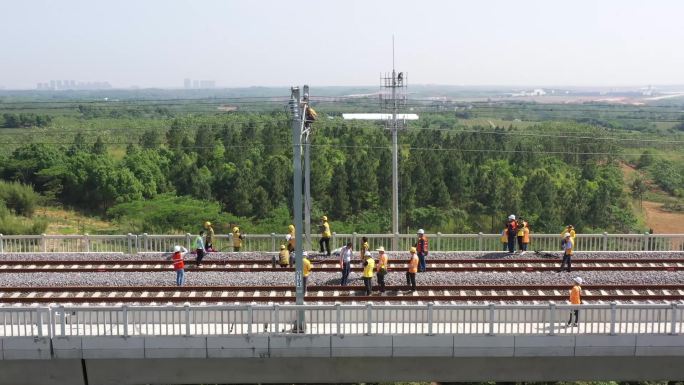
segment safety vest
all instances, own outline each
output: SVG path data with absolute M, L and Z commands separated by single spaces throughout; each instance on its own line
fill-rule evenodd
M 564 248 L 564 253 L 567 255 L 573 255 L 573 248 L 574 244 L 572 239 L 570 236 L 570 239 L 565 241 Z
M 388 265 L 388 258 L 386 254 L 384 253 L 380 255 L 379 258 L 376 271 L 379 271 L 384 268 L 385 269 L 387 269 Z
M 324 221 L 322 227 L 323 225 L 322 237 L 325 238 L 329 238 L 331 237 L 331 233 L 329 223 L 326 221 Z
M 507 237 L 508 231 L 507 229 L 504 229 L 500 238 L 500 242 L 503 243 L 507 243 L 508 241 Z
M 523 243 L 530 243 L 530 231 L 528 227 L 524 227 L 523 236 Z
M 290 239 L 288 240 L 288 244 L 293 250 L 295 247 L 296 238 L 295 235 L 295 229 L 293 229 L 289 231 Z
M 233 235 L 233 247 L 241 247 L 242 243 L 242 234 L 241 236 L 240 232 L 234 232 Z
M 411 273 L 417 273 L 419 260 L 417 255 L 416 254 L 412 254 L 412 256 L 409 262 L 408 272 Z
M 302 263 L 303 261 L 303 275 L 304 277 L 308 277 L 310 274 L 312 267 L 312 265 L 308 258 L 303 258 Z
M 184 260 L 180 252 L 175 252 L 172 257 L 173 265 L 173 267 L 175 271 L 182 270 L 184 269 Z
M 369 250 L 369 246 L 368 242 L 364 242 L 361 247 L 360 254 L 360 258 L 362 261 L 365 257 L 365 252 Z
M 209 227 L 207 230 L 206 239 L 206 243 L 212 243 L 215 233 L 213 227 L 209 226 Z
M 574 285 L 572 289 L 570 291 L 570 300 L 571 304 L 581 304 L 581 287 L 578 285 Z
M 422 253 L 424 254 L 428 252 L 428 240 L 427 238 L 424 234 L 423 236 L 419 238 L 416 244 L 416 252 L 418 253 Z
M 286 249 L 282 249 L 284 250 L 280 250 L 279 255 L 279 264 L 282 265 L 289 265 L 289 251 Z
M 363 277 L 366 278 L 372 278 L 374 273 L 375 263 L 375 261 L 371 258 L 367 258 L 366 261 L 366 265 L 364 266 Z

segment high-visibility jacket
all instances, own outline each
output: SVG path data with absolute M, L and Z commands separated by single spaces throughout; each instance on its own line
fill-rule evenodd
M 519 227 L 517 231 L 517 234 L 515 234 L 519 237 L 523 237 L 524 235 L 524 227 Z
M 237 232 L 233 232 L 233 247 L 241 247 L 242 245 L 242 241 L 243 237 L 239 231 L 235 231 Z
M 183 270 L 184 268 L 184 260 L 182 254 L 179 252 L 174 252 L 173 256 L 172 257 L 174 271 Z
M 322 224 L 323 229 L 321 234 L 323 238 L 330 238 L 331 236 L 330 226 L 328 222 L 326 221 Z
M 312 267 L 312 265 L 308 258 L 304 257 L 302 261 L 303 265 L 303 275 L 304 277 L 308 277 L 310 274 Z
M 280 250 L 279 255 L 279 264 L 282 265 L 289 265 L 289 251 L 286 249 L 282 249 L 284 250 Z
M 295 247 L 296 238 L 295 235 L 295 230 L 293 226 L 292 228 L 290 228 L 288 233 L 290 237 L 288 241 L 288 246 L 290 246 L 293 250 Z
M 507 243 L 508 241 L 508 230 L 506 229 L 505 228 L 502 232 L 500 239 L 500 242 L 503 243 Z
M 362 261 L 365 257 L 365 252 L 369 250 L 369 246 L 368 242 L 364 242 L 361 247 L 360 253 L 360 257 Z
M 566 239 L 564 244 L 563 246 L 564 254 L 569 255 L 573 255 L 573 249 L 574 243 L 571 237 L 569 238 L 571 239 Z
M 373 277 L 375 265 L 375 261 L 371 258 L 367 258 L 365 262 L 364 270 L 363 273 L 363 277 L 366 278 L 371 278 Z
M 417 255 L 413 253 L 409 262 L 408 272 L 411 273 L 417 273 L 419 260 Z
M 571 304 L 581 304 L 581 287 L 578 285 L 574 285 L 570 291 L 570 300 Z
M 561 238 L 564 238 L 564 234 L 567 233 L 569 233 L 573 243 L 574 246 L 575 242 L 576 233 L 574 229 L 568 231 L 567 227 L 562 233 L 561 231 Z
M 206 239 L 206 243 L 213 243 L 213 239 L 215 234 L 215 232 L 212 226 L 209 226 L 207 230 Z
M 523 243 L 528 244 L 526 243 L 530 243 L 530 231 L 528 227 L 524 227 L 523 232 Z
M 428 251 L 428 239 L 424 234 L 423 236 L 419 238 L 416 244 L 416 251 L 417 253 L 421 253 L 425 255 L 427 255 Z
M 376 268 L 377 271 L 379 271 L 384 268 L 385 269 L 387 269 L 388 265 L 388 258 L 387 254 L 383 253 L 381 254 L 380 254 L 378 262 Z

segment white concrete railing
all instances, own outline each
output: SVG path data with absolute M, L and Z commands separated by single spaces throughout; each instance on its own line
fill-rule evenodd
M 681 334 L 684 330 L 684 307 L 673 304 L 652 304 L 626 305 L 610 304 L 573 306 L 556 304 L 540 305 L 340 305 L 294 305 L 156 306 L 68 307 L 0 308 L 0 317 L 3 321 L 0 337 L 26 336 L 30 337 L 101 336 L 130 336 L 277 335 L 298 332 L 296 325 L 304 325 L 305 333 L 313 335 L 521 335 L 601 334 L 606 335 L 633 334 Z M 565 327 L 572 309 L 579 309 L 579 327 Z
M 130 254 L 144 252 L 166 252 L 172 250 L 173 246 L 179 244 L 191 249 L 195 235 L 188 234 L 182 235 L 153 235 L 149 234 L 105 235 L 0 235 L 0 253 L 45 252 L 119 252 Z M 576 250 L 583 251 L 684 251 L 684 234 L 578 234 L 576 238 Z M 499 234 L 448 234 L 436 233 L 427 235 L 430 241 L 430 251 L 502 251 L 502 245 Z M 393 238 L 397 238 L 401 250 L 407 250 L 415 244 L 416 236 L 412 234 L 342 234 L 332 233 L 331 248 L 340 247 L 348 242 L 359 245 L 362 236 L 368 237 L 371 250 L 381 246 L 390 251 Z M 280 244 L 285 242 L 285 234 L 245 234 L 240 251 L 253 251 L 276 252 Z M 556 251 L 560 249 L 560 234 L 532 234 L 529 250 Z M 233 251 L 232 235 L 216 235 L 214 242 L 214 249 L 220 251 Z M 312 235 L 312 244 L 315 250 L 318 245 L 319 235 Z

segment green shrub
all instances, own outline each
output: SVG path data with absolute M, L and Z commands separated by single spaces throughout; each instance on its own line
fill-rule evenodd
M 0 181 L 0 200 L 4 201 L 4 205 L 10 210 L 17 215 L 31 217 L 33 214 L 40 198 L 40 195 L 35 192 L 31 187 L 20 183 Z

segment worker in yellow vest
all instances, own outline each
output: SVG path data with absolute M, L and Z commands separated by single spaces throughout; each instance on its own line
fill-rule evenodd
M 372 281 L 374 274 L 375 266 L 375 262 L 372 257 L 370 251 L 366 251 L 365 256 L 365 260 L 363 263 L 364 268 L 363 273 L 363 279 L 366 291 L 366 295 L 368 296 L 372 295 Z
M 244 237 L 240 232 L 240 231 L 239 227 L 235 226 L 232 230 L 233 246 L 233 251 L 235 252 L 239 252 L 241 248 Z
M 418 267 L 419 261 L 418 257 L 416 253 L 416 248 L 411 246 L 410 251 L 410 257 L 408 265 L 408 270 L 406 274 L 407 281 L 407 285 L 410 286 L 411 292 L 414 292 L 416 289 L 416 274 L 418 271 Z
M 308 258 L 308 254 L 307 252 L 303 252 L 302 256 L 303 256 L 302 262 L 303 266 L 303 290 L 304 294 L 306 294 L 307 288 L 307 281 L 312 269 L 312 264 Z

